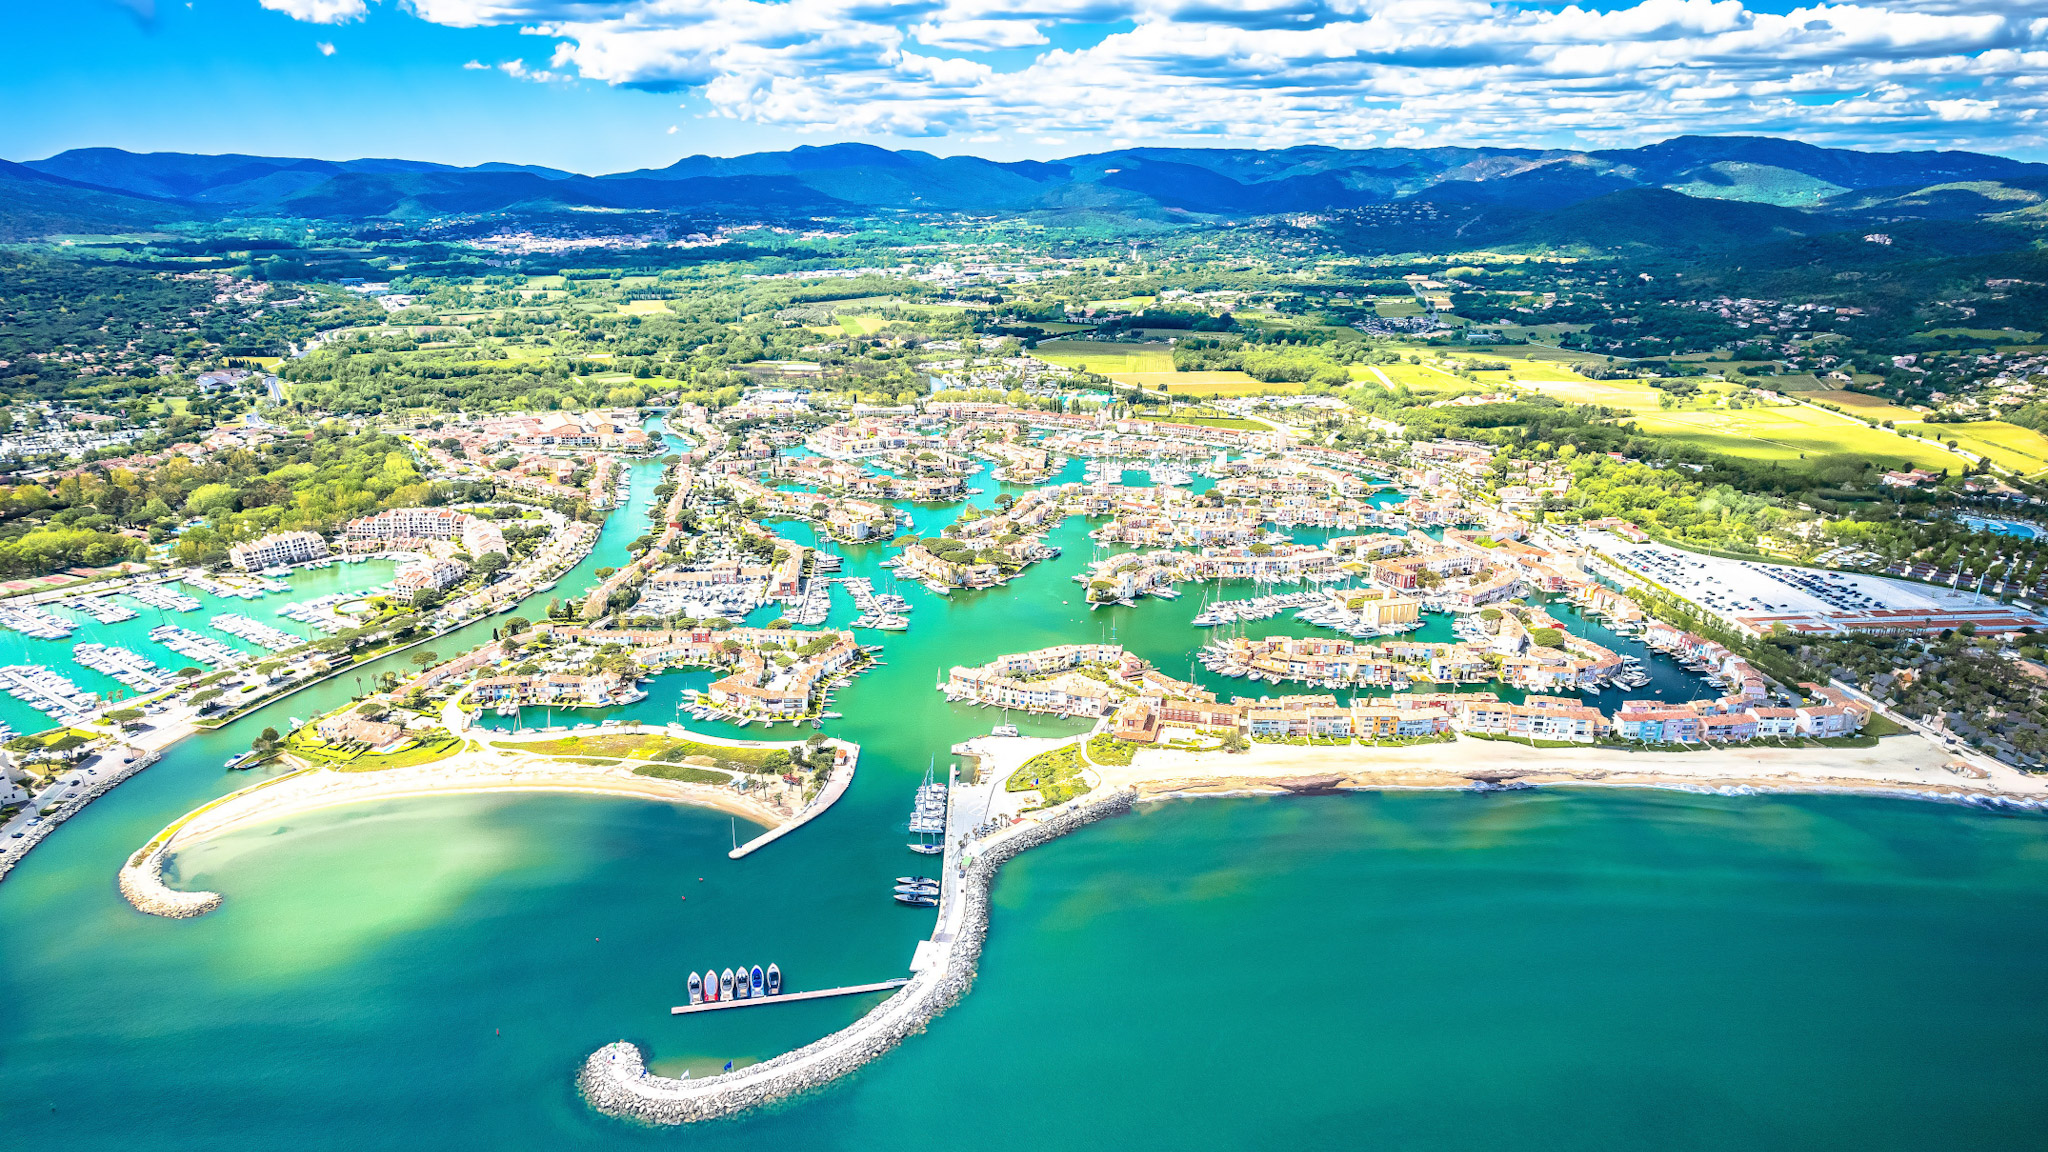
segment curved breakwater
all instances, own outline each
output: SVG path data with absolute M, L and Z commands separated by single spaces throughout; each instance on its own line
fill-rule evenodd
M 135 908 L 148 914 L 170 918 L 190 918 L 206 914 L 219 906 L 223 898 L 217 893 L 202 891 L 183 891 L 170 888 L 163 882 L 162 871 L 168 846 L 164 845 L 137 855 L 120 870 L 117 883 L 122 894 Z
M 1120 788 L 1102 799 L 1077 803 L 1039 823 L 987 844 L 965 869 L 960 894 L 963 905 L 953 940 L 940 942 L 940 955 L 900 990 L 855 1023 L 820 1040 L 757 1065 L 696 1081 L 650 1075 L 639 1047 L 627 1041 L 614 1042 L 591 1053 L 577 1076 L 578 1089 L 594 1109 L 610 1115 L 656 1125 L 681 1125 L 730 1115 L 824 1086 L 883 1055 L 960 999 L 972 984 L 987 931 L 989 890 L 999 867 L 1020 852 L 1051 841 L 1099 819 L 1130 812 L 1136 793 Z

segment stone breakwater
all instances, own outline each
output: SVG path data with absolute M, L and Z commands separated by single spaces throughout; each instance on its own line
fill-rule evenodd
M 675 1079 L 649 1074 L 639 1047 L 623 1040 L 596 1050 L 584 1063 L 576 1080 L 590 1106 L 606 1114 L 656 1125 L 680 1125 L 730 1115 L 818 1088 L 850 1073 L 892 1049 L 960 999 L 972 984 L 988 928 L 988 891 L 1000 866 L 1022 851 L 1048 842 L 1097 820 L 1131 811 L 1135 792 L 1121 788 L 1101 799 L 1083 802 L 986 845 L 965 870 L 960 891 L 962 904 L 952 940 L 941 942 L 941 955 L 886 1001 L 844 1030 L 760 1064 L 701 1080 Z
M 38 823 L 27 828 L 24 839 L 0 846 L 0 881 L 4 879 L 29 851 L 51 833 L 57 826 L 83 810 L 85 806 L 131 776 L 156 762 L 160 757 L 160 752 L 141 752 L 133 759 L 112 771 L 96 777 L 80 789 L 78 795 L 62 802 Z
M 211 892 L 174 890 L 163 883 L 162 872 L 166 848 L 161 847 L 139 853 L 119 871 L 118 886 L 123 896 L 137 909 L 148 914 L 172 918 L 191 918 L 210 912 L 221 904 L 222 896 Z

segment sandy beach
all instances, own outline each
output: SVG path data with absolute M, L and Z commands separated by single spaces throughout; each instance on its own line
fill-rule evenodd
M 1100 788 L 1134 787 L 1142 799 L 1175 796 L 1297 793 L 1354 789 L 1470 787 L 1483 781 L 1501 784 L 1672 787 L 1819 792 L 1851 792 L 2048 804 L 2048 780 L 1974 757 L 1969 765 L 1915 733 L 1888 737 L 1867 748 L 1723 746 L 1684 751 L 1640 750 L 1599 746 L 1540 748 L 1520 743 L 1462 737 L 1453 741 L 1398 747 L 1255 744 L 1244 754 L 1141 748 L 1128 766 L 1093 765 L 1086 772 Z M 1063 741 L 982 737 L 974 743 L 984 754 L 983 778 L 1006 777 L 1031 756 Z

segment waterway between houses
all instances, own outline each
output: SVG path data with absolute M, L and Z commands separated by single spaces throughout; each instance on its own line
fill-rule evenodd
M 687 1133 L 641 1131 L 590 1113 L 569 1083 L 584 1054 L 619 1037 L 642 1043 L 659 1072 L 707 1074 L 812 1041 L 869 1008 L 878 996 L 671 1019 L 688 970 L 778 961 L 798 990 L 900 976 L 932 917 L 889 903 L 889 880 L 924 863 L 900 846 L 909 788 L 954 743 L 1002 721 L 1000 713 L 947 704 L 932 687 L 942 668 L 1027 648 L 1109 636 L 1182 676 L 1201 594 L 1090 613 L 1072 576 L 1089 558 L 1088 524 L 1074 518 L 1049 537 L 1065 554 L 1000 589 L 938 597 L 913 586 L 910 632 L 865 634 L 887 662 L 841 690 L 828 731 L 863 745 L 861 773 L 845 799 L 799 834 L 735 863 L 724 815 L 591 796 L 460 797 L 339 809 L 203 843 L 173 860 L 171 882 L 226 893 L 223 909 L 193 922 L 139 916 L 113 890 L 118 863 L 170 817 L 251 780 L 219 766 L 263 727 L 339 705 L 357 690 L 345 676 L 189 741 L 64 825 L 0 889 L 0 1123 L 20 1148 L 314 1148 L 897 1147 L 914 1141 L 987 1146 L 1582 1148 L 2016 1147 L 2048 1118 L 2048 1005 L 2031 965 L 2048 945 L 2048 846 L 2041 819 L 1855 798 L 1732 798 L 1658 793 L 1368 796 L 1157 805 L 1025 856 L 1004 873 L 981 984 L 928 1034 L 817 1099 Z M 634 465 L 631 503 L 611 516 L 592 554 L 524 614 L 584 589 L 642 533 L 661 467 Z M 619 716 L 666 721 L 697 673 L 669 673 Z M 887 580 L 878 546 L 837 547 L 849 575 Z M 1695 695 L 1683 671 L 1653 659 L 1650 694 Z M 489 638 L 488 620 L 432 643 L 446 656 Z M 1077 732 L 1080 723 L 1011 715 L 1027 735 Z M 1552 605 L 1571 628 L 1637 655 L 1642 650 Z M 935 534 L 958 510 L 912 506 L 918 533 Z M 1310 631 L 1284 614 L 1250 633 Z M 1252 690 L 1194 667 L 1195 677 L 1224 692 Z M 831 625 L 855 614 L 836 590 Z M 1439 618 L 1421 636 L 1452 638 Z

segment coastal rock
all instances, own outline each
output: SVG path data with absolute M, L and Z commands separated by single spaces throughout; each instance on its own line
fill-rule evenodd
M 221 904 L 222 896 L 211 892 L 190 892 L 171 889 L 161 880 L 165 850 L 159 848 L 134 857 L 119 873 L 118 886 L 124 897 L 138 910 L 149 914 L 171 918 L 191 918 L 210 912 Z
M 666 1078 L 649 1074 L 639 1047 L 623 1040 L 601 1047 L 587 1058 L 576 1077 L 579 1089 L 590 1106 L 605 1114 L 653 1125 L 678 1125 L 726 1116 L 822 1087 L 883 1055 L 960 999 L 972 984 L 987 931 L 989 889 L 1000 866 L 1022 851 L 1048 842 L 1095 821 L 1130 811 L 1136 793 L 1123 788 L 1100 800 L 1079 804 L 987 846 L 966 868 L 960 896 L 964 903 L 955 938 L 942 942 L 942 956 L 871 1012 L 841 1031 L 760 1064 L 700 1080 Z
M 1315 776 L 1271 779 L 1268 783 L 1292 793 L 1314 793 L 1336 791 L 1346 778 L 1338 774 L 1328 774 Z

